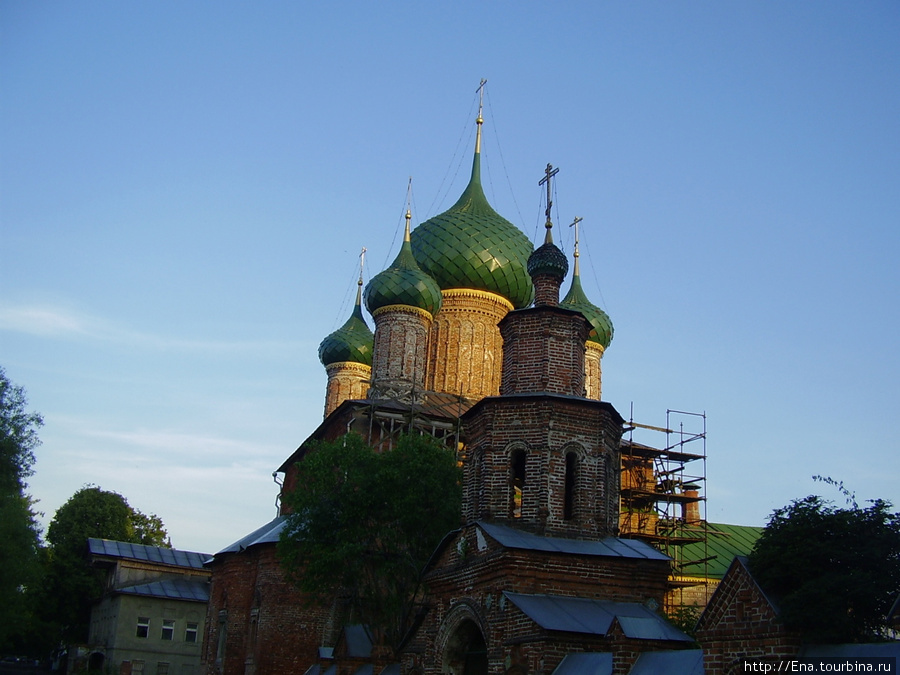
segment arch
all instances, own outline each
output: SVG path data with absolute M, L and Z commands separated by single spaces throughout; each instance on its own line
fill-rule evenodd
M 562 519 L 566 521 L 574 521 L 579 517 L 581 510 L 579 504 L 584 501 L 584 465 L 585 449 L 578 443 L 569 443 L 562 450 L 564 475 L 563 488 Z
M 439 632 L 437 643 L 441 672 L 446 675 L 487 675 L 488 671 L 487 643 L 482 620 L 474 606 L 464 601 L 449 611 Z
M 527 471 L 527 447 L 521 443 L 515 443 L 508 447 L 509 457 L 509 517 L 518 518 L 522 517 Z
M 88 660 L 88 672 L 102 672 L 105 662 L 105 654 L 101 652 L 95 651 L 90 654 Z

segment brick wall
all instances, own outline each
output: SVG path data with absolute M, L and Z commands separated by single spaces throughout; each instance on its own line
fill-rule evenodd
M 325 418 L 344 401 L 364 398 L 370 385 L 371 373 L 371 367 L 366 365 L 352 362 L 338 362 L 326 366 L 327 379 L 325 406 Z
M 378 398 L 399 387 L 408 390 L 413 387 L 420 391 L 425 385 L 426 355 L 429 333 L 432 322 L 430 313 L 416 308 L 397 305 L 392 305 L 378 309 L 374 314 L 375 330 L 372 375 L 373 387 L 372 398 Z
M 704 651 L 704 663 L 706 675 L 723 675 L 727 673 L 742 672 L 744 660 L 792 658 L 797 655 L 800 644 L 798 635 L 787 631 L 779 621 L 775 609 L 751 576 L 742 559 L 736 558 L 713 595 L 698 623 L 696 635 Z

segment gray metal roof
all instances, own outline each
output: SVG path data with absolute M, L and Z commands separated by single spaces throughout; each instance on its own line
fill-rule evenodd
M 209 585 L 206 581 L 177 579 L 158 581 L 115 589 L 117 593 L 190 601 L 209 602 Z
M 566 655 L 553 672 L 553 675 L 612 675 L 613 669 L 613 661 L 611 653 L 575 653 Z
M 279 539 L 281 530 L 285 527 L 287 516 L 279 516 L 271 521 L 220 551 L 216 555 L 228 553 L 240 552 L 254 545 L 268 543 L 277 543 Z
M 373 675 L 374 671 L 374 665 L 370 663 L 368 664 L 364 664 L 362 665 L 354 671 L 353 675 Z
M 355 624 L 351 625 L 345 625 L 343 629 L 347 657 L 356 657 L 367 658 L 371 656 L 372 648 L 372 640 L 367 627 L 360 624 Z
M 655 675 L 662 673 L 669 675 L 704 675 L 703 652 L 699 649 L 686 650 L 645 652 L 641 653 L 628 675 Z
M 670 624 L 661 617 L 639 603 L 626 603 L 595 599 L 545 595 L 528 595 L 504 591 L 504 595 L 540 627 L 548 630 L 606 636 L 615 620 L 627 637 L 637 639 L 691 642 L 691 638 Z
M 393 663 L 395 664 L 390 664 L 384 667 L 380 674 L 381 675 L 400 675 L 401 671 L 401 664 L 397 663 Z
M 203 563 L 211 557 L 209 554 L 181 550 L 157 546 L 150 546 L 97 538 L 88 538 L 88 544 L 90 555 L 100 555 L 115 558 L 120 558 L 152 562 L 175 566 L 199 569 L 203 567 Z
M 304 675 L 319 675 L 321 670 L 320 665 L 318 664 L 314 664 L 305 671 Z
M 599 540 L 581 540 L 547 537 L 516 529 L 500 524 L 478 521 L 477 525 L 487 534 L 504 547 L 538 551 L 612 557 L 637 558 L 655 560 L 669 560 L 670 558 L 642 541 L 610 537 Z

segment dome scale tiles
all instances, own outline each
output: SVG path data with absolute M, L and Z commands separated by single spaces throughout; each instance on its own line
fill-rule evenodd
M 326 337 L 320 344 L 318 353 L 321 363 L 326 366 L 341 362 L 353 362 L 371 366 L 373 353 L 374 337 L 363 317 L 361 309 L 361 297 L 362 279 L 360 279 L 354 309 L 347 321 L 338 329 Z
M 497 294 L 511 302 L 517 308 L 527 307 L 533 301 L 534 289 L 526 266 L 533 249 L 532 243 L 518 228 L 500 215 L 490 206 L 484 194 L 480 178 L 480 154 L 476 148 L 470 182 L 456 203 L 448 210 L 422 223 L 411 234 L 412 251 L 420 268 L 437 282 L 441 290 L 458 289 L 482 290 Z
M 581 312 L 592 326 L 587 342 L 594 342 L 602 346 L 605 350 L 611 342 L 614 331 L 610 317 L 601 309 L 590 302 L 583 290 L 580 279 L 578 260 L 577 256 L 570 289 L 564 299 L 560 301 L 560 306 Z
M 399 305 L 419 308 L 434 316 L 440 308 L 442 299 L 441 290 L 436 281 L 422 271 L 417 264 L 411 249 L 409 225 L 410 214 L 407 210 L 405 235 L 399 254 L 391 266 L 375 276 L 367 285 L 364 294 L 365 303 L 368 311 L 374 315 L 377 310 L 390 305 Z

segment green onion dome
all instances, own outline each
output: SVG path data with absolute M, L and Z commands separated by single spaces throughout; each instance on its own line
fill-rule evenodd
M 548 241 L 535 250 L 533 254 L 529 257 L 527 264 L 527 268 L 529 275 L 533 277 L 540 274 L 550 274 L 555 276 L 562 280 L 566 275 L 568 271 L 568 261 L 565 255 L 552 241 Z
M 531 305 L 534 291 L 526 266 L 533 247 L 529 239 L 514 225 L 498 214 L 489 204 L 484 194 L 480 179 L 480 152 L 476 149 L 470 182 L 458 201 L 448 210 L 420 224 L 412 233 L 412 251 L 420 268 L 434 279 L 442 290 L 457 289 L 473 289 L 491 292 L 506 298 L 518 309 Z
M 327 366 L 339 362 L 353 362 L 371 366 L 373 353 L 374 337 L 363 317 L 361 307 L 361 300 L 362 278 L 358 283 L 356 302 L 352 313 L 348 320 L 338 329 L 326 337 L 320 344 L 318 352 L 319 358 L 323 365 Z
M 367 285 L 364 294 L 365 305 L 370 313 L 374 314 L 376 310 L 389 305 L 399 305 L 415 307 L 426 311 L 434 316 L 440 308 L 442 299 L 441 290 L 436 281 L 419 268 L 411 249 L 409 227 L 410 215 L 407 211 L 407 220 L 406 231 L 400 252 L 392 265 L 374 277 Z
M 560 306 L 581 312 L 592 326 L 587 342 L 594 342 L 606 349 L 612 341 L 614 330 L 609 316 L 601 309 L 590 302 L 586 296 L 581 285 L 577 256 L 576 259 L 571 286 L 568 293 L 560 302 Z

